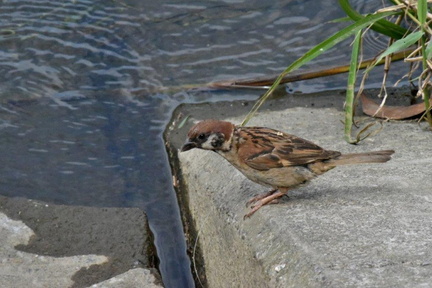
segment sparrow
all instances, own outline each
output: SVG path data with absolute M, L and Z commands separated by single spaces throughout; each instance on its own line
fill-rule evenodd
M 283 196 L 291 189 L 307 183 L 318 176 L 340 165 L 367 163 L 383 163 L 389 161 L 394 150 L 387 150 L 350 154 L 342 154 L 337 151 L 326 150 L 308 140 L 273 129 L 262 127 L 241 127 L 226 121 L 212 120 L 205 120 L 196 124 L 189 130 L 185 144 L 181 148 L 182 152 L 196 148 L 214 151 L 223 157 L 249 179 L 264 186 L 268 186 L 273 189 L 268 192 L 255 196 L 247 202 L 247 206 L 251 205 L 251 209 L 243 218 L 248 218 L 266 204 L 277 202 L 277 199 Z

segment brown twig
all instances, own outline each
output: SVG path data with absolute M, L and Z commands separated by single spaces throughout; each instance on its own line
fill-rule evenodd
M 213 88 L 238 89 L 242 88 L 246 88 L 267 89 L 273 84 L 277 77 L 276 76 L 272 77 L 234 80 L 230 80 L 217 82 L 208 83 L 208 87 Z M 323 77 L 335 75 L 345 73 L 349 71 L 349 65 L 344 65 L 331 68 L 324 69 L 316 71 L 312 71 L 289 75 L 285 76 L 280 83 L 281 84 Z M 412 52 L 412 50 L 406 50 L 396 53 L 394 53 L 391 58 L 393 62 L 394 61 L 402 60 L 407 54 Z M 364 69 L 370 65 L 375 59 L 367 59 L 369 60 L 362 61 L 359 66 L 359 69 Z M 384 59 L 377 64 L 380 65 L 384 63 L 385 59 Z

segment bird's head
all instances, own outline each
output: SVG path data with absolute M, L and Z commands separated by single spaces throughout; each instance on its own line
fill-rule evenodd
M 229 122 L 216 120 L 205 120 L 198 123 L 191 128 L 188 133 L 186 141 L 181 150 L 182 152 L 190 150 L 194 148 L 198 148 L 208 150 L 212 150 L 216 151 L 219 150 L 226 151 L 230 150 L 231 146 L 232 137 L 235 125 Z

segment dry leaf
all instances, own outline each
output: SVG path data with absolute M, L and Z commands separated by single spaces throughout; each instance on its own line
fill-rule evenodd
M 425 107 L 424 103 L 420 103 L 408 106 L 384 106 L 376 113 L 380 106 L 380 105 L 376 103 L 372 100 L 368 98 L 363 94 L 361 94 L 360 98 L 362 105 L 363 112 L 368 115 L 373 117 L 389 119 L 394 120 L 399 120 L 413 117 L 422 113 L 425 111 Z

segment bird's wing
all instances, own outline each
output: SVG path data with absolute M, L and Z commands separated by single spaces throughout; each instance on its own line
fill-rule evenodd
M 320 160 L 330 159 L 338 156 L 342 153 L 326 150 L 311 142 L 296 136 L 288 134 L 272 129 L 260 127 L 238 127 L 236 131 L 238 138 L 238 151 L 240 159 L 243 159 L 246 164 L 251 167 L 258 170 L 268 170 L 272 168 L 276 168 L 308 164 Z

